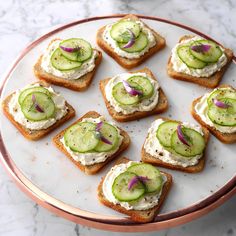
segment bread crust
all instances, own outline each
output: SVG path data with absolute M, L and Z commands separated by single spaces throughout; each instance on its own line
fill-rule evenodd
M 97 43 L 99 46 L 101 48 L 119 64 L 123 67 L 127 69 L 131 69 L 141 64 L 157 52 L 164 48 L 166 45 L 165 39 L 160 35 L 152 29 L 145 24 L 144 25 L 151 30 L 156 40 L 156 45 L 149 49 L 149 51 L 147 52 L 139 58 L 131 59 L 119 56 L 107 42 L 103 40 L 103 33 L 106 27 L 106 26 L 103 27 L 98 30 L 96 40 L 97 38 Z M 140 20 L 137 16 L 130 14 L 122 18 L 123 19 L 131 18 L 132 19 L 136 20 Z
M 223 133 L 219 131 L 213 127 L 205 123 L 197 113 L 195 109 L 196 104 L 200 101 L 202 97 L 200 97 L 196 99 L 192 102 L 191 111 L 191 113 L 194 119 L 203 126 L 207 128 L 214 136 L 222 142 L 227 144 L 234 143 L 236 142 L 236 132 L 230 134 L 226 133 Z M 222 88 L 226 88 L 227 87 L 235 90 L 232 86 L 224 84 L 218 87 Z
M 6 97 L 2 103 L 2 105 L 3 111 L 6 116 L 11 122 L 20 132 L 24 137 L 30 140 L 35 141 L 40 139 L 44 137 L 49 133 L 66 122 L 67 121 L 75 116 L 75 111 L 73 107 L 68 103 L 66 101 L 66 105 L 68 109 L 67 111 L 69 111 L 63 117 L 51 126 L 46 129 L 40 130 L 31 130 L 27 128 L 26 128 L 16 121 L 15 120 L 11 113 L 9 111 L 9 103 L 14 93 L 13 93 Z M 41 82 L 39 83 L 45 87 L 49 87 L 49 84 L 48 84 L 44 82 Z
M 130 143 L 130 139 L 128 134 L 123 130 L 119 128 L 120 132 L 123 137 L 123 140 L 118 150 L 118 151 L 108 158 L 103 162 L 99 163 L 96 163 L 92 165 L 84 165 L 79 162 L 75 161 L 67 151 L 63 144 L 59 140 L 63 137 L 66 130 L 73 125 L 81 121 L 85 118 L 97 118 L 101 115 L 100 114 L 94 111 L 90 111 L 76 121 L 68 127 L 62 131 L 54 137 L 53 138 L 53 142 L 57 148 L 67 156 L 78 168 L 86 174 L 91 175 L 98 173 L 106 164 L 114 159 L 125 150 L 127 149 Z
M 97 51 L 98 55 L 95 60 L 95 68 L 90 72 L 75 80 L 68 80 L 51 74 L 44 71 L 41 65 L 43 55 L 40 56 L 33 69 L 35 76 L 40 80 L 46 81 L 46 82 L 67 88 L 76 91 L 83 91 L 87 89 L 91 83 L 93 79 L 97 69 L 102 60 L 102 54 L 99 50 L 95 49 L 93 50 Z M 54 41 L 58 39 L 53 39 L 49 45 Z
M 103 193 L 102 187 L 103 183 L 105 177 L 103 177 L 99 185 L 97 190 L 98 196 L 99 201 L 104 205 L 114 210 L 127 215 L 130 216 L 131 220 L 135 221 L 136 222 L 145 223 L 154 221 L 163 204 L 163 203 L 167 196 L 171 187 L 173 181 L 172 180 L 172 176 L 169 174 L 165 172 L 161 171 L 162 175 L 164 173 L 167 178 L 167 180 L 163 187 L 161 196 L 160 197 L 158 205 L 157 205 L 152 208 L 148 210 L 128 210 L 118 204 L 117 205 L 110 202 L 106 199 Z M 130 160 L 124 157 L 120 159 L 118 163 L 115 164 L 126 163 L 130 161 Z
M 105 102 L 105 104 L 110 115 L 116 120 L 120 122 L 125 122 L 135 120 L 146 117 L 152 115 L 161 113 L 165 112 L 168 108 L 168 103 L 167 98 L 162 89 L 160 87 L 159 90 L 159 100 L 156 106 L 153 110 L 149 111 L 137 111 L 131 114 L 123 114 L 120 112 L 116 112 L 115 110 L 108 100 L 107 100 L 105 92 L 105 87 L 108 82 L 111 78 L 106 78 L 108 79 L 100 80 L 99 84 L 102 95 Z M 144 68 L 144 69 L 139 70 L 129 73 L 133 73 L 142 72 L 148 74 L 152 79 L 156 80 L 156 79 L 152 73 L 148 68 Z
M 147 153 L 144 147 L 145 142 L 144 141 L 141 152 L 141 160 L 144 162 L 149 163 L 162 167 L 170 169 L 175 170 L 181 171 L 189 173 L 195 173 L 200 172 L 204 169 L 206 158 L 206 148 L 205 149 L 203 155 L 199 160 L 199 161 L 196 165 L 185 167 L 184 167 L 180 165 L 175 165 L 168 163 L 165 162 Z M 206 146 L 209 140 L 209 131 L 204 127 L 202 127 L 204 135 L 205 143 L 206 141 Z M 160 118 L 167 121 L 177 121 L 166 118 Z M 148 135 L 145 140 L 146 142 Z
M 224 48 L 226 56 L 227 56 L 227 61 L 226 65 L 222 67 L 220 71 L 215 72 L 214 74 L 209 77 L 195 77 L 187 74 L 181 73 L 183 72 L 178 72 L 173 69 L 173 65 L 171 61 L 171 55 L 168 61 L 167 68 L 167 72 L 169 76 L 175 79 L 198 84 L 198 85 L 210 88 L 214 88 L 217 87 L 220 82 L 221 81 L 224 74 L 228 67 L 231 63 L 233 56 L 233 52 L 231 49 L 225 48 Z M 187 39 L 193 38 L 195 36 L 190 35 L 186 35 L 182 37 L 181 37 L 179 41 L 180 42 Z

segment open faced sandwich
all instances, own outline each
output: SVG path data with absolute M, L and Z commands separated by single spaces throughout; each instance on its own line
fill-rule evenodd
M 161 113 L 167 110 L 168 106 L 167 98 L 166 97 L 158 82 L 150 70 L 146 68 L 133 72 L 123 73 L 110 78 L 100 81 L 100 89 L 103 95 L 105 103 L 110 115 L 116 120 L 122 122 L 134 120 L 145 117 L 150 115 L 157 114 Z
M 54 91 L 47 83 L 43 82 L 31 84 L 23 88 L 19 89 L 15 92 L 11 94 L 4 100 L 2 104 L 4 113 L 8 118 L 21 133 L 28 139 L 33 140 L 37 140 L 43 137 L 51 131 L 65 122 L 71 118 L 75 116 L 75 111 L 72 106 L 68 104 L 61 94 Z
M 216 136 L 219 140 L 225 143 L 232 143 L 236 142 L 236 89 L 229 85 L 222 85 L 217 88 L 194 101 L 193 102 L 191 111 L 194 118 L 202 125 L 208 128 L 212 134 Z
M 148 131 L 147 137 L 142 148 L 142 161 L 171 169 L 178 170 L 190 173 L 200 172 L 204 167 L 205 161 L 205 157 L 204 153 L 206 148 L 209 136 L 209 132 L 206 128 L 184 122 L 184 123 L 177 121 L 164 118 L 159 118 L 154 121 Z
M 126 158 L 123 158 L 115 165 L 111 169 L 101 181 L 98 187 L 98 197 L 101 203 L 119 212 L 129 215 L 133 221 L 145 223 L 153 221 L 158 213 L 171 187 L 172 181 L 171 175 L 158 169 L 150 164 L 132 161 Z
M 152 29 L 148 26 L 136 16 L 131 14 L 126 16 L 117 22 L 105 26 L 98 30 L 97 37 L 97 44 L 109 55 L 113 58 L 123 67 L 129 69 L 133 68 L 139 65 L 154 54 L 160 50 L 165 47 L 165 39 Z
M 130 139 L 127 133 L 123 130 L 119 128 L 114 124 L 112 122 L 106 121 L 104 117 L 94 111 L 90 111 L 83 116 L 70 126 L 61 132 L 53 138 L 53 141 L 57 148 L 58 148 L 75 164 L 84 172 L 90 175 L 95 174 L 110 161 L 116 157 L 123 151 L 128 148 L 130 143 Z
M 176 46 L 172 50 L 171 56 L 169 59 L 167 69 L 169 76 L 175 79 L 186 81 L 198 84 L 205 87 L 214 88 L 219 84 L 227 68 L 231 62 L 233 57 L 233 52 L 229 49 L 222 46 L 212 41 L 203 38 L 199 36 L 186 35 L 181 38 Z
M 44 53 L 38 60 L 34 67 L 34 72 L 36 76 L 40 79 L 50 83 L 68 88 L 77 91 L 82 91 L 88 88 L 102 59 L 102 53 L 96 49 L 92 48 L 91 44 L 87 41 L 83 39 L 79 38 L 71 38 L 66 40 L 56 39 L 52 40 Z

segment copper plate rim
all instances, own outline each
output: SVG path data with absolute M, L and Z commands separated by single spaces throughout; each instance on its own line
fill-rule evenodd
M 236 192 L 236 175 L 231 179 L 220 189 L 210 196 L 188 207 L 168 213 L 158 215 L 155 222 L 146 224 L 137 224 L 131 221 L 127 218 L 121 218 L 113 216 L 99 215 L 76 208 L 66 204 L 48 195 L 42 191 L 26 178 L 17 167 L 12 160 L 5 147 L 1 134 L 0 135 L 0 141 L 1 161 L 4 167 L 20 188 L 23 191 L 35 201 L 44 207 L 52 211 L 60 216 L 64 217 L 78 223 L 102 229 L 114 231 L 124 229 L 131 231 L 145 231 L 161 229 L 168 227 L 172 227 L 180 224 L 188 222 L 210 211 L 224 202 Z M 1 96 L 5 84 L 13 71 L 21 59 L 31 50 L 42 41 L 54 34 L 67 28 L 80 24 L 92 21 L 113 18 L 119 18 L 124 16 L 127 14 L 115 14 L 117 15 L 112 15 L 97 17 L 93 17 L 77 21 L 61 26 L 37 39 L 23 50 L 5 77 L 0 89 L 0 94 Z M 141 18 L 166 23 L 188 30 L 194 33 L 214 41 L 212 38 L 192 28 L 182 24 L 161 18 L 141 15 L 136 15 Z M 130 224 L 132 224 L 132 230 L 128 230 Z M 234 55 L 233 60 L 236 64 L 236 58 Z M 145 229 L 141 227 L 142 225 Z

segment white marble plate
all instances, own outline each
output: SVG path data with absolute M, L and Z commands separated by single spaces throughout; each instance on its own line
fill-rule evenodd
M 75 209 L 79 209 L 78 214 L 84 216 L 103 220 L 110 216 L 110 222 L 118 220 L 125 222 L 125 216 L 101 205 L 97 199 L 96 190 L 101 177 L 105 175 L 113 163 L 98 174 L 93 176 L 87 176 L 82 172 L 58 150 L 54 147 L 51 141 L 53 136 L 73 122 L 73 119 L 41 140 L 36 142 L 27 141 L 13 126 L 1 112 L 1 119 L 0 123 L 2 139 L 11 160 L 16 167 L 8 166 L 8 170 L 20 171 L 33 185 L 43 191 L 35 198 L 50 203 L 53 197 L 61 202 L 53 200 L 51 204 L 61 208 L 70 205 Z M 236 182 L 235 176 L 236 170 L 236 145 L 225 145 L 218 141 L 215 137 L 211 136 L 207 152 L 206 166 L 203 172 L 198 174 L 186 174 L 182 172 L 166 170 L 173 175 L 174 185 L 161 211 L 160 220 L 176 217 L 176 214 L 182 214 L 198 209 L 194 207 L 210 203 L 210 199 L 219 195 L 224 189 L 232 187 Z M 140 69 L 145 66 L 151 69 L 159 81 L 168 98 L 170 106 L 167 112 L 163 116 L 179 120 L 196 123 L 189 113 L 192 100 L 210 90 L 196 85 L 171 79 L 166 72 L 166 65 L 171 49 L 182 35 L 192 33 L 187 30 L 168 23 L 144 19 L 147 24 L 166 38 L 167 47 L 136 69 Z M 75 24 L 51 34 L 45 36 L 31 47 L 16 65 L 5 84 L 1 94 L 3 99 L 13 91 L 30 83 L 36 81 L 32 69 L 39 56 L 53 38 L 60 38 L 81 37 L 86 39 L 96 47 L 96 31 L 101 27 L 116 20 L 115 18 L 107 18 Z M 86 92 L 75 92 L 61 87 L 53 86 L 57 91 L 62 93 L 68 101 L 76 109 L 77 115 L 74 120 L 91 110 L 96 110 L 108 119 L 112 120 L 107 111 L 98 87 L 99 80 L 126 71 L 107 55 L 103 52 L 103 60 L 91 85 Z M 130 148 L 123 154 L 133 160 L 140 160 L 140 151 L 149 127 L 155 116 L 137 121 L 117 124 L 129 133 L 132 143 Z M 224 76 L 223 83 L 228 83 L 235 86 L 236 66 L 232 63 Z M 31 186 L 31 196 L 34 191 L 40 192 Z M 6 165 L 6 155 L 4 154 L 3 161 Z M 52 197 L 47 197 L 43 192 Z M 62 201 L 65 205 L 59 205 Z M 91 215 L 87 212 L 96 213 Z

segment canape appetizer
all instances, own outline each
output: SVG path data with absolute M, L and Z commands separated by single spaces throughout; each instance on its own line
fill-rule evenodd
M 169 192 L 172 182 L 172 178 L 170 174 L 160 171 L 155 167 L 150 164 L 143 163 L 132 161 L 126 158 L 123 158 L 113 167 L 101 181 L 98 187 L 98 197 L 101 203 L 119 212 L 129 215 L 133 221 L 140 222 L 150 222 L 154 220 Z
M 109 55 L 116 60 L 118 64 L 125 68 L 130 69 L 135 67 L 139 65 L 154 54 L 160 50 L 165 47 L 165 39 L 152 29 L 148 26 L 136 16 L 131 14 L 124 17 L 118 21 L 103 27 L 98 31 L 97 36 L 97 44 Z
M 56 39 L 52 40 L 43 55 L 42 54 L 34 67 L 34 72 L 36 76 L 40 79 L 50 83 L 68 88 L 73 90 L 80 91 L 87 89 L 89 86 L 102 59 L 102 53 L 96 49 L 92 48 L 89 42 L 83 39 L 79 38 L 71 38 L 66 40 Z
M 168 106 L 167 98 L 166 97 L 158 82 L 150 70 L 146 68 L 133 72 L 123 73 L 107 79 L 100 81 L 100 89 L 103 95 L 105 103 L 110 115 L 116 120 L 122 122 L 134 120 L 145 117 L 151 115 L 161 113 L 167 110 Z
M 4 113 L 17 129 L 22 133 L 25 138 L 32 140 L 37 140 L 43 137 L 53 130 L 57 127 L 61 125 L 71 118 L 75 116 L 75 111 L 72 106 L 68 104 L 61 94 L 54 91 L 47 83 L 43 82 L 31 84 L 23 88 L 18 90 L 10 95 L 4 100 L 2 104 Z
M 222 85 L 211 92 L 207 93 L 203 96 L 193 101 L 192 108 L 191 112 L 194 118 L 202 125 L 209 129 L 210 132 L 214 135 L 221 141 L 225 143 L 232 143 L 236 142 L 236 92 L 235 88 L 234 88 L 229 85 Z
M 176 170 L 192 173 L 196 172 L 200 172 L 204 168 L 205 158 L 204 154 L 207 144 L 209 137 L 209 133 L 206 128 L 184 122 L 184 123 L 177 121 L 164 118 L 159 118 L 153 122 L 150 128 L 146 139 L 142 148 L 142 161 L 147 163 L 151 163 L 160 166 Z
M 172 50 L 171 56 L 168 62 L 167 71 L 170 76 L 175 79 L 186 81 L 198 84 L 205 87 L 214 88 L 218 85 L 222 78 L 227 68 L 231 62 L 233 57 L 233 52 L 229 49 L 222 46 L 212 41 L 203 38 L 199 36 L 186 35 L 180 38 L 179 42 Z
M 127 133 L 123 130 L 119 128 L 111 122 L 106 121 L 104 117 L 94 111 L 91 111 L 87 113 L 73 124 L 61 132 L 53 138 L 53 142 L 55 143 L 56 147 L 60 149 L 68 158 L 85 173 L 90 175 L 95 174 L 101 170 L 108 162 L 112 160 L 116 157 L 123 151 L 128 148 L 130 143 L 130 139 Z

